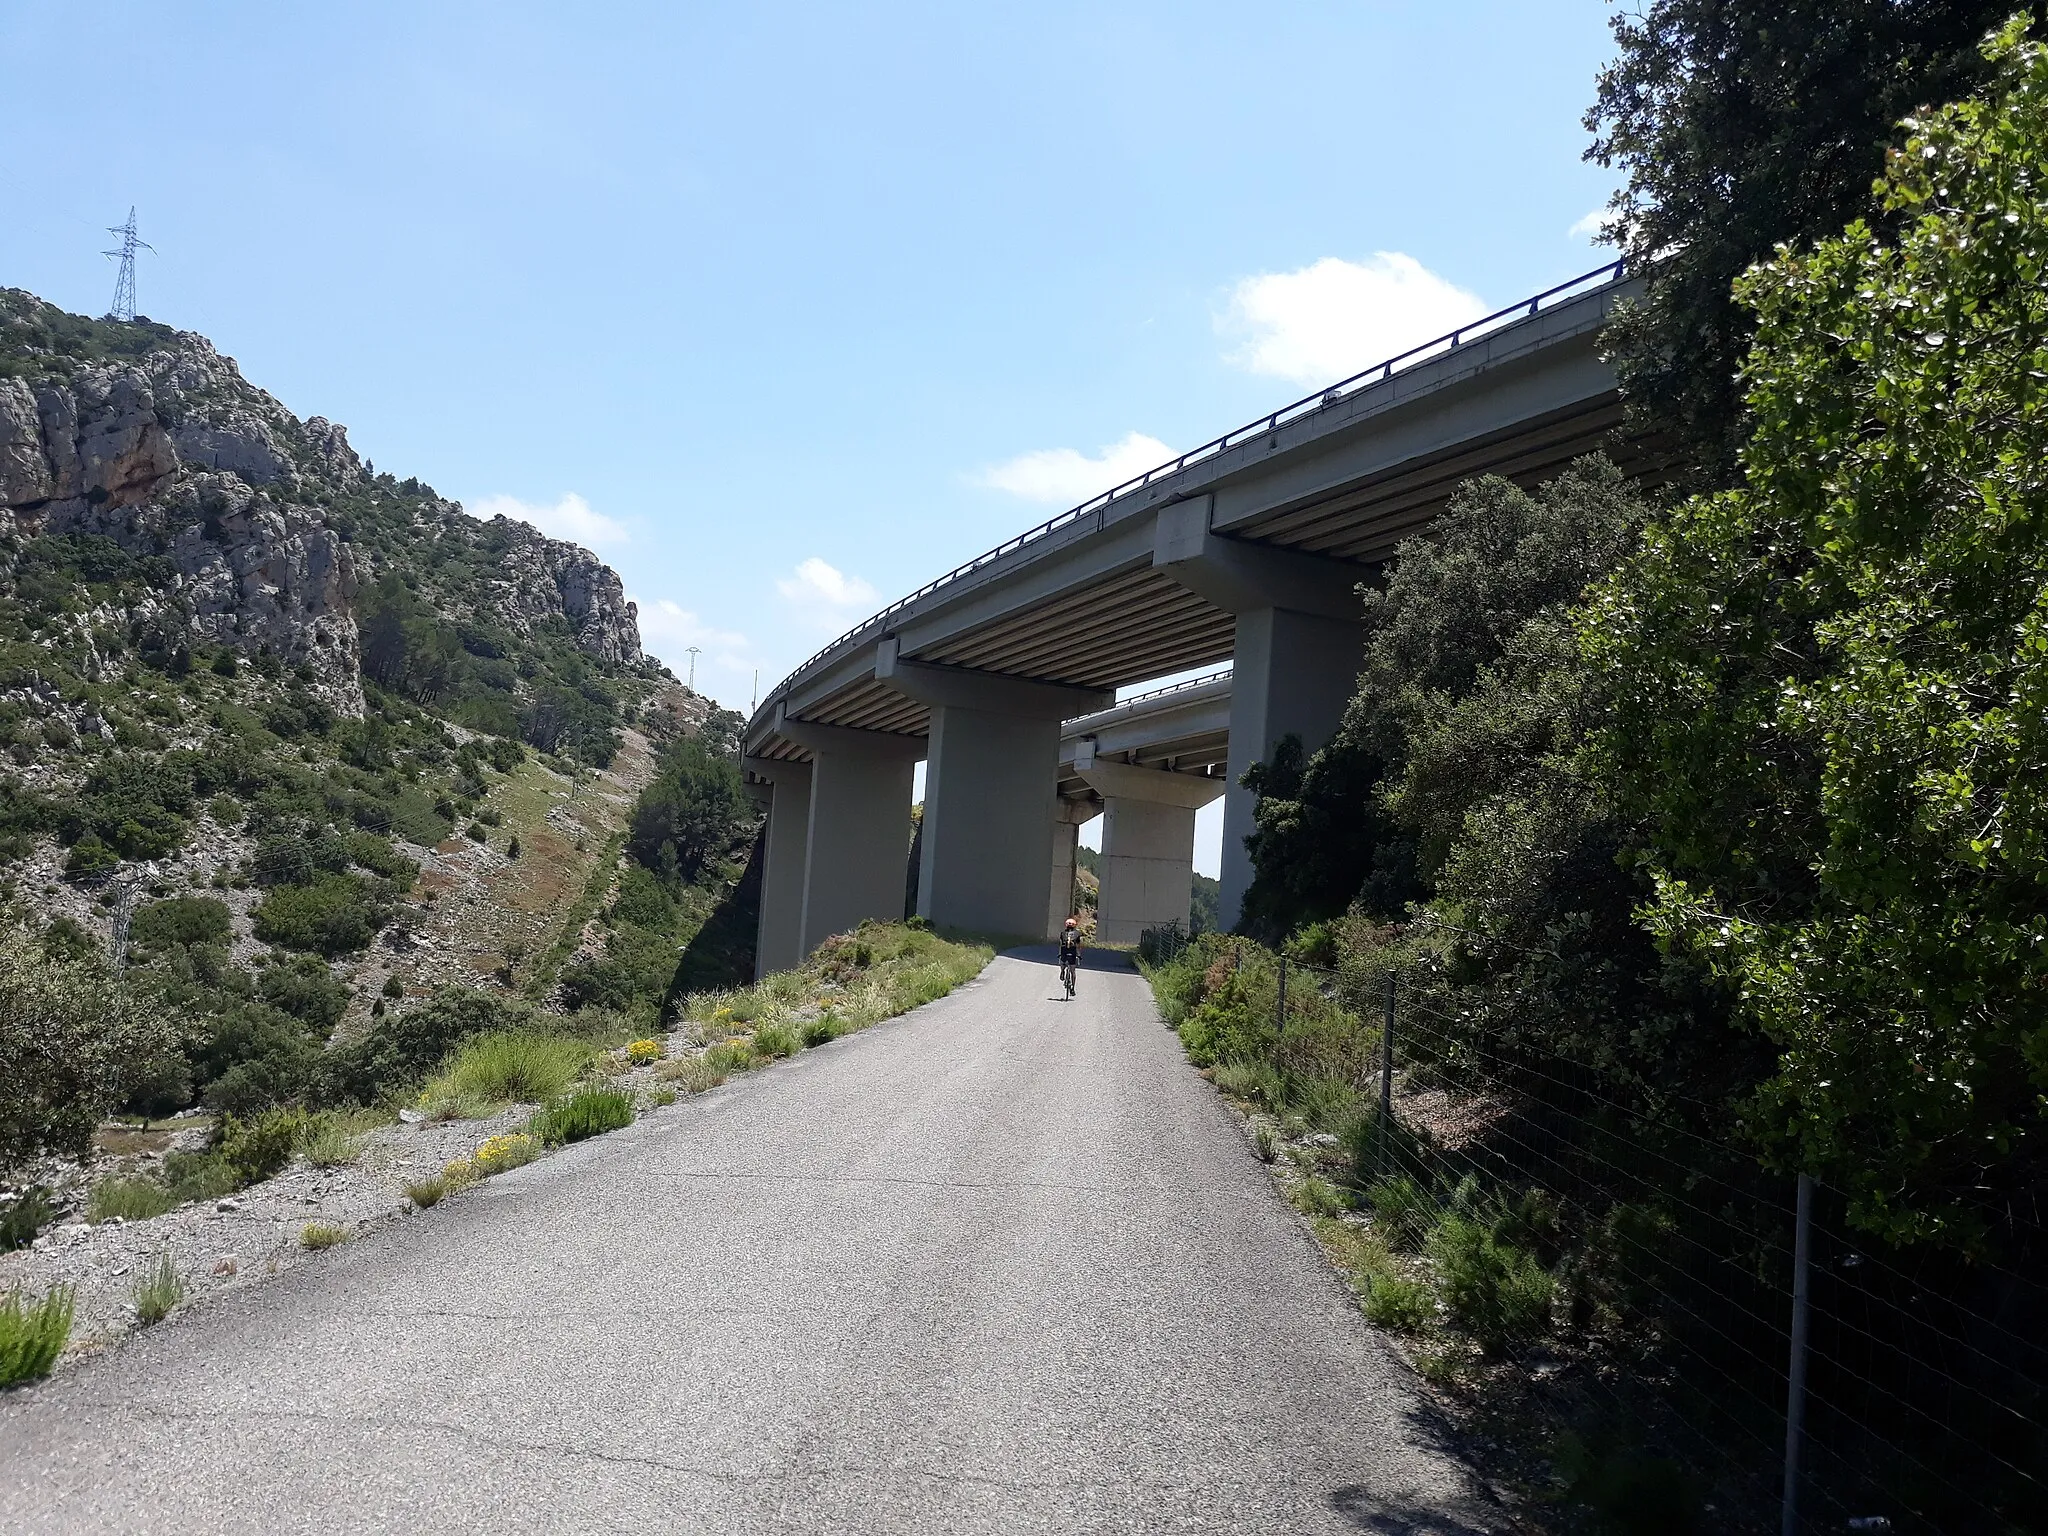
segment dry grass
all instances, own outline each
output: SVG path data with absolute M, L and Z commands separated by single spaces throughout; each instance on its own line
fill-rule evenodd
M 322 1251 L 336 1246 L 347 1240 L 348 1234 L 344 1228 L 328 1224 L 313 1222 L 305 1225 L 300 1234 L 301 1247 L 309 1251 Z

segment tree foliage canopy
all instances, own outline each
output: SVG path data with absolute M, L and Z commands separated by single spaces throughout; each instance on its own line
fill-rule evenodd
M 1618 57 L 1602 73 L 1586 126 L 1598 136 L 1587 157 L 1626 173 L 1626 185 L 1612 206 L 1617 241 L 1648 276 L 1649 293 L 1610 328 L 1607 338 L 1639 423 L 1662 431 L 1711 486 L 1730 482 L 1745 429 L 1739 367 L 1753 333 L 1753 318 L 1730 294 L 1735 278 L 1781 243 L 1800 245 L 1835 234 L 1859 215 L 1886 220 L 1870 193 L 1899 120 L 1915 110 L 1965 95 L 1985 77 L 1977 44 L 2015 9 L 2014 0 L 1832 0 L 1826 4 L 1786 4 L 1779 0 L 1655 0 L 1614 18 Z
M 2015 22 L 1986 49 L 1995 73 L 1985 95 L 1911 122 L 1879 188 L 1894 241 L 1861 220 L 1803 255 L 1785 251 L 1739 285 L 1759 329 L 1745 379 L 1756 433 L 1743 455 L 1744 487 L 1682 506 L 1598 596 L 1588 615 L 1588 651 L 1613 691 L 1608 746 L 1645 821 L 1660 880 L 1655 926 L 1710 958 L 1782 1053 L 1761 1121 L 1786 1156 L 1853 1192 L 1859 1221 L 1895 1236 L 1969 1239 L 1971 1191 L 2039 1157 L 2048 1103 L 2048 521 L 2048 53 Z

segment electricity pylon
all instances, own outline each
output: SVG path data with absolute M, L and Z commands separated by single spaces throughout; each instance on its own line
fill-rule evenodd
M 132 205 L 125 226 L 109 227 L 109 232 L 123 237 L 120 249 L 103 252 L 107 257 L 119 259 L 117 282 L 112 306 L 105 319 L 132 322 L 136 314 L 134 262 L 136 249 L 154 250 L 152 246 L 137 239 L 136 210 Z

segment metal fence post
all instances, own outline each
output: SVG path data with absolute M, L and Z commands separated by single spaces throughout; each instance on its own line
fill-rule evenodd
M 1284 1032 L 1286 1016 L 1287 984 L 1288 961 L 1284 953 L 1279 957 L 1278 976 L 1278 993 L 1276 1013 L 1276 1030 Z
M 1811 1214 L 1813 1182 L 1809 1174 L 1800 1173 L 1797 1183 L 1794 1265 L 1781 1530 L 1782 1536 L 1797 1536 L 1799 1526 L 1798 1509 L 1799 1465 L 1802 1439 L 1807 1362 L 1810 1286 Z
M 1386 977 L 1380 1069 L 1379 1118 L 1379 1162 L 1382 1175 L 1390 1173 L 1391 1149 L 1391 1083 L 1393 1060 L 1393 1036 L 1395 1024 L 1396 979 L 1391 970 Z

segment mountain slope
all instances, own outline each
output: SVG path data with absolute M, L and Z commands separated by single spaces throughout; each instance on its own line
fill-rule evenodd
M 482 523 L 417 481 L 373 472 L 334 422 L 294 416 L 199 336 L 147 322 L 127 324 L 72 317 L 18 290 L 0 290 L 0 907 L 44 932 L 45 948 L 121 952 L 124 922 L 132 977 L 194 1020 L 191 1047 L 152 1097 L 159 1111 L 200 1093 L 217 1107 L 246 1109 L 300 1095 L 326 1035 L 347 1017 L 378 1013 L 411 982 L 497 977 L 507 987 L 535 984 L 521 965 L 561 949 L 559 927 L 618 842 L 662 740 L 700 725 L 711 708 L 640 651 L 635 614 L 617 574 L 588 552 L 502 518 Z M 526 864 L 513 840 L 520 825 L 545 860 Z

